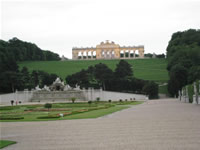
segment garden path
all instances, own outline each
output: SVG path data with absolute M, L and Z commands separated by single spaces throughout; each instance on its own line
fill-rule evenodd
M 103 150 L 177 150 L 200 150 L 200 106 L 187 103 L 182 103 L 176 99 L 166 99 L 164 100 L 156 100 L 148 101 L 143 104 L 134 106 L 129 109 L 123 110 L 100 118 L 94 119 L 65 120 L 61 121 L 31 122 L 0 123 L 1 127 L 1 138 L 3 139 L 16 141 L 19 142 L 4 149 L 7 150 Z

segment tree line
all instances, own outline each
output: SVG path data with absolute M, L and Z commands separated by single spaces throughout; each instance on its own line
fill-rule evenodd
M 57 78 L 57 74 L 49 74 L 45 72 L 41 71 L 33 70 L 31 73 L 25 66 L 21 69 L 19 69 L 19 67 L 16 62 L 16 61 L 35 60 L 60 60 L 59 55 L 49 51 L 44 51 L 39 48 L 34 44 L 26 42 L 24 42 L 16 38 L 14 38 L 6 42 L 0 39 L 0 93 L 4 93 L 15 92 L 15 90 L 18 90 L 31 89 L 37 86 L 38 84 L 41 88 L 45 85 L 50 85 Z
M 50 51 L 46 50 L 42 50 L 36 45 L 32 43 L 23 41 L 18 39 L 19 38 L 13 38 L 8 41 L 9 42 L 1 40 L 0 41 L 0 61 L 3 62 L 10 59 L 17 61 L 35 61 L 35 60 L 39 61 L 43 61 L 60 60 L 60 59 L 59 55 Z
M 8 69 L 4 70 L 0 69 L 2 71 L 0 75 L 0 93 L 7 93 L 14 92 L 17 90 L 21 90 L 28 89 L 30 90 L 34 88 L 35 88 L 38 84 L 40 88 L 45 86 L 46 85 L 48 86 L 52 84 L 58 76 L 55 74 L 49 74 L 43 71 L 34 70 L 31 72 L 25 67 L 24 67 L 21 69 L 19 69 L 17 64 L 16 63 L 16 62 L 9 62 L 4 65 L 7 66 L 2 68 L 4 68 L 8 67 Z
M 159 97 L 158 96 L 158 86 L 155 82 L 151 81 L 147 81 L 139 79 L 133 77 L 133 71 L 132 67 L 128 62 L 124 60 L 120 60 L 120 61 L 117 65 L 115 70 L 113 71 L 106 65 L 102 63 L 97 64 L 94 66 L 90 66 L 86 69 L 83 69 L 79 72 L 73 74 L 66 77 L 66 82 L 72 87 L 76 87 L 74 86 L 79 85 L 81 89 L 82 88 L 90 88 L 88 87 L 98 88 L 102 87 L 104 91 L 105 90 L 112 91 L 124 92 L 139 93 L 149 95 L 150 99 Z
M 193 83 L 195 81 L 200 79 L 200 30 L 190 29 L 189 30 L 181 32 L 177 32 L 173 34 L 167 48 L 167 56 L 168 62 L 167 69 L 169 73 L 168 90 L 171 96 L 176 96 L 178 95 L 178 91 L 182 89 L 185 85 Z

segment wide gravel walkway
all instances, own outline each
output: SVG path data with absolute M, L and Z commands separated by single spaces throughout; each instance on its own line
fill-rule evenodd
M 5 148 L 5 150 L 176 150 L 200 150 L 200 105 L 189 104 L 187 103 L 182 103 L 174 99 L 166 99 L 164 100 L 158 100 L 145 102 L 145 103 L 110 115 L 95 119 L 70 120 L 60 121 L 37 122 L 1 123 L 1 138 L 4 139 L 17 141 L 17 144 Z

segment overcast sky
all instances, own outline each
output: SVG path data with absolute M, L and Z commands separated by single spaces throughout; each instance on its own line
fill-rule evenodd
M 72 47 L 86 47 L 95 46 L 101 42 L 101 41 L 110 40 L 122 46 L 145 45 L 145 53 L 165 53 L 168 42 L 174 32 L 186 30 L 191 28 L 200 29 L 200 0 L 1 0 L 1 39 L 6 40 L 16 37 L 22 40 L 34 43 L 42 49 L 52 51 L 70 58 L 72 57 Z

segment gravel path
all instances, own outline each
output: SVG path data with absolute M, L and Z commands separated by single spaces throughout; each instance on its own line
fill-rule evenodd
M 4 139 L 17 141 L 18 143 L 5 148 L 4 150 L 103 150 L 177 150 L 200 150 L 200 106 L 186 103 L 182 103 L 174 99 L 166 99 L 162 100 L 149 101 L 144 103 L 122 111 L 114 113 L 110 115 L 95 119 L 64 120 L 64 121 L 33 122 L 5 123 L 1 123 L 1 138 Z

